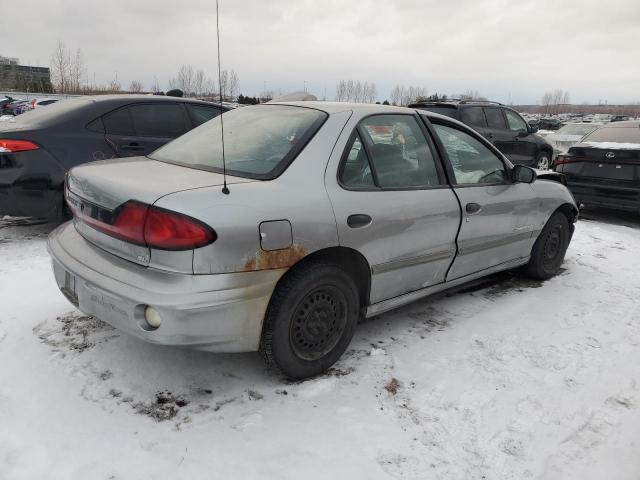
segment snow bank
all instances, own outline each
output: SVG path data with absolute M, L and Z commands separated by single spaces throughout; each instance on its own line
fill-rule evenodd
M 349 351 L 328 375 L 300 383 L 287 383 L 266 373 L 257 354 L 217 355 L 144 344 L 74 310 L 57 290 L 50 269 L 44 238 L 36 234 L 7 235 L 8 228 L 0 229 L 0 469 L 1 479 L 196 479 L 203 478 L 344 479 L 426 478 L 435 479 L 638 479 L 639 473 L 637 433 L 640 429 L 640 283 L 638 279 L 640 230 L 580 221 L 561 275 L 542 284 L 505 273 L 455 294 L 443 294 L 360 324 Z

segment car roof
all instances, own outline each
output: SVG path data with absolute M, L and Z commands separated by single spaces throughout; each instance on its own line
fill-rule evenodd
M 180 102 L 197 103 L 211 105 L 212 103 L 192 98 L 184 97 L 177 97 L 161 95 L 129 94 L 109 94 L 105 95 L 95 95 L 91 96 L 75 97 L 84 99 L 88 101 L 99 103 L 106 102 L 120 102 L 124 100 L 136 102 Z
M 325 112 L 329 114 L 334 114 L 346 111 L 351 111 L 358 113 L 362 116 L 372 114 L 388 114 L 392 113 L 401 114 L 414 114 L 425 115 L 429 117 L 442 120 L 464 126 L 468 128 L 465 124 L 448 116 L 427 110 L 416 108 L 377 104 L 356 103 L 342 102 L 308 101 L 300 101 L 296 102 L 270 102 L 262 105 L 285 105 L 311 108 Z
M 416 111 L 411 108 L 388 105 L 361 103 L 339 102 L 315 101 L 297 101 L 293 102 L 268 102 L 267 105 L 286 105 L 311 108 L 333 114 L 345 111 L 355 111 L 365 113 L 412 113 Z

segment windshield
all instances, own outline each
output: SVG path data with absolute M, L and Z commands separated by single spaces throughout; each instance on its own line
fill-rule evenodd
M 222 154 L 222 132 L 221 117 L 223 117 L 225 162 L 227 174 L 236 176 L 259 179 L 272 179 L 281 174 L 316 132 L 327 117 L 326 113 L 310 108 L 282 105 L 262 105 L 240 108 L 225 113 L 221 116 L 211 120 L 155 151 L 149 157 L 156 160 L 172 163 L 188 167 L 221 173 L 223 169 Z
M 586 124 L 584 125 L 567 125 L 559 129 L 556 133 L 558 135 L 570 135 L 583 136 L 593 131 L 599 127 L 598 125 L 592 125 Z
M 622 127 L 606 127 L 596 130 L 583 139 L 583 142 L 603 142 L 626 143 L 640 143 L 640 129 L 637 123 L 631 125 Z

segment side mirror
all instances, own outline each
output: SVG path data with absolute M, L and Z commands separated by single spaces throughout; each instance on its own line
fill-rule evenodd
M 536 133 L 538 131 L 538 127 L 533 125 L 529 125 L 529 132 L 532 133 Z
M 521 165 L 515 165 L 511 172 L 511 178 L 513 183 L 532 183 L 536 180 L 537 176 L 535 170 L 529 167 Z
M 525 137 L 530 134 L 529 133 L 528 128 L 527 130 L 523 129 L 517 131 L 517 135 L 520 139 L 521 138 Z

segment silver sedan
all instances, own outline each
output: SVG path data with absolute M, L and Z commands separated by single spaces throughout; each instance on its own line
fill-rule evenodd
M 78 166 L 68 173 L 65 194 L 74 219 L 51 233 L 49 244 L 55 277 L 63 294 L 79 309 L 148 342 L 189 347 L 216 352 L 261 351 L 267 362 L 291 379 L 316 375 L 331 366 L 347 348 L 359 319 L 374 316 L 417 299 L 498 271 L 522 267 L 531 276 L 544 280 L 559 272 L 579 212 L 559 173 L 537 174 L 532 168 L 513 165 L 487 141 L 462 123 L 433 113 L 392 106 L 313 102 L 264 104 L 235 110 L 208 122 L 145 157 L 111 160 Z

